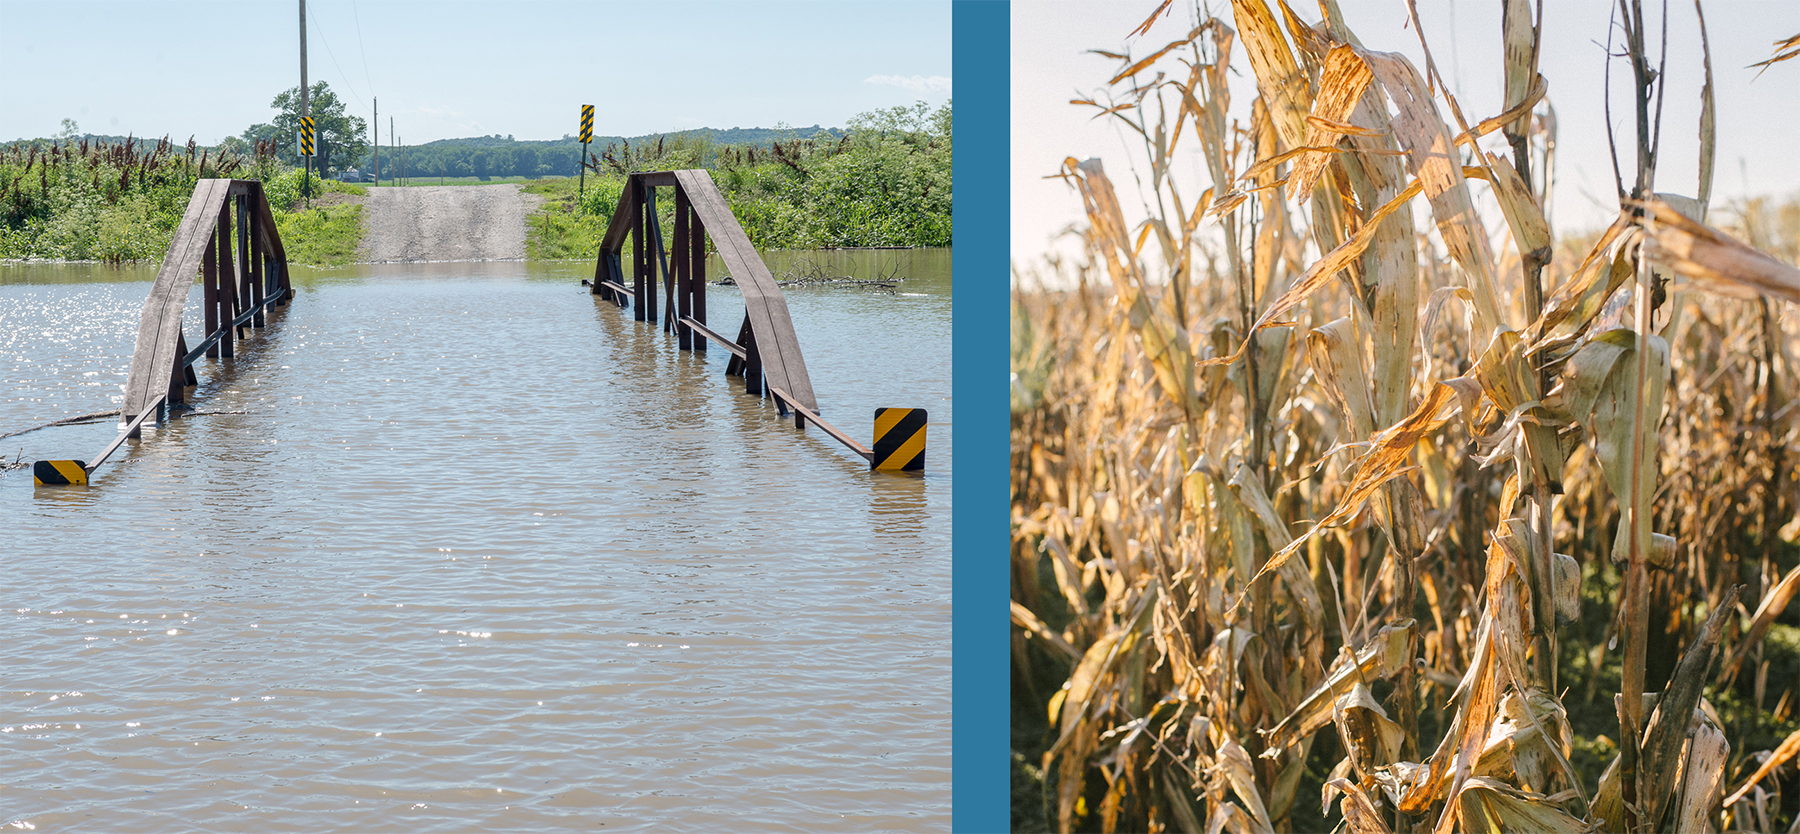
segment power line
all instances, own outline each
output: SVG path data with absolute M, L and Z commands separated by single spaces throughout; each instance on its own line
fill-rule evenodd
M 363 40 L 360 31 L 360 23 L 359 14 L 355 0 L 352 0 L 353 12 L 358 38 L 359 50 L 362 54 L 362 58 L 365 71 L 365 80 L 371 90 L 372 98 L 376 95 L 374 90 L 372 80 L 369 73 L 366 61 L 366 50 L 363 45 Z
M 318 22 L 315 14 L 312 23 L 313 27 L 318 30 L 318 35 L 327 47 L 327 51 L 345 84 L 346 90 L 350 92 L 352 96 L 357 98 L 359 105 L 363 109 L 368 109 L 367 104 L 361 101 L 360 97 L 355 91 L 353 85 L 349 85 L 347 73 L 344 73 L 336 60 L 335 55 L 323 33 L 323 28 Z

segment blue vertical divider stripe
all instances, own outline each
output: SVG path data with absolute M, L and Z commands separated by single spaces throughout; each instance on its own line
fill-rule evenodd
M 1006 413 L 1009 279 L 1010 3 L 997 0 L 956 0 L 953 6 L 953 77 L 957 80 L 954 111 L 953 394 L 958 418 L 953 499 L 953 830 L 957 832 L 998 832 L 1010 829 L 1008 605 L 1008 418 Z

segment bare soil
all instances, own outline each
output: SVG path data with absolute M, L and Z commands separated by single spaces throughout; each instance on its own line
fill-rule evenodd
M 371 187 L 363 203 L 363 240 L 357 257 L 360 262 L 383 263 L 503 260 L 525 259 L 526 217 L 544 198 L 521 192 L 519 184 L 497 184 L 483 186 Z

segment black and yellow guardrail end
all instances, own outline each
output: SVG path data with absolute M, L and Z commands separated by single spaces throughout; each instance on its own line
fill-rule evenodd
M 875 411 L 871 469 L 882 471 L 923 471 L 928 415 L 925 409 L 901 408 L 880 408 Z
M 86 462 L 77 460 L 40 460 L 34 462 L 33 471 L 35 484 L 40 486 L 61 485 L 84 485 L 88 483 Z

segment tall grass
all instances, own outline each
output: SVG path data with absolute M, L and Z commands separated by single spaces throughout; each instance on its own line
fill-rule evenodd
M 585 198 L 574 200 L 571 183 L 554 181 L 526 188 L 550 198 L 531 231 L 532 257 L 592 257 L 630 172 L 706 168 L 749 238 L 760 249 L 898 246 L 949 246 L 952 241 L 951 139 L 948 103 L 932 113 L 921 106 L 866 113 L 853 120 L 851 132 L 840 138 L 785 138 L 763 146 L 714 146 L 702 133 L 660 137 L 654 143 L 613 145 L 589 157 Z M 659 207 L 667 230 L 674 207 L 666 200 Z
M 1074 289 L 1021 288 L 1013 307 L 1012 592 L 1016 827 L 1117 831 L 1782 831 L 1800 807 L 1781 767 L 1799 751 L 1800 629 L 1780 620 L 1800 585 L 1794 338 L 1783 329 L 1783 301 L 1800 301 L 1799 216 L 1758 201 L 1707 227 L 1712 151 L 1710 55 L 1680 56 L 1704 64 L 1701 179 L 1692 198 L 1657 191 L 1661 72 L 1637 2 L 1623 0 L 1620 88 L 1629 97 L 1616 222 L 1597 237 L 1557 243 L 1541 211 L 1553 182 L 1554 120 L 1544 117 L 1533 4 L 1506 2 L 1504 112 L 1473 122 L 1447 97 L 1428 55 L 1424 69 L 1351 34 L 1329 1 L 1316 24 L 1259 0 L 1233 0 L 1229 21 L 1195 9 L 1197 27 L 1145 57 L 1124 56 L 1104 95 L 1082 102 L 1141 138 L 1143 224 L 1128 227 L 1103 161 L 1068 161 L 1062 172 L 1086 207 L 1085 261 L 1047 266 Z M 1177 154 L 1199 154 L 1213 185 L 1197 195 L 1167 174 Z M 1234 107 L 1225 82 L 1232 72 L 1255 76 L 1258 96 Z M 1423 196 L 1430 220 L 1416 225 L 1408 205 Z M 1502 209 L 1492 217 L 1476 210 L 1484 191 Z
M 271 202 L 280 210 L 299 198 L 301 173 L 278 162 L 272 144 L 257 145 L 249 157 L 199 147 L 191 140 L 183 147 L 164 138 L 155 142 L 68 140 L 39 143 L 16 143 L 0 150 L 0 259 L 98 260 L 110 262 L 158 260 L 164 255 L 198 179 L 213 177 L 254 178 L 268 182 Z M 321 192 L 321 182 L 314 177 L 314 192 Z

